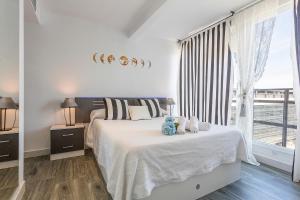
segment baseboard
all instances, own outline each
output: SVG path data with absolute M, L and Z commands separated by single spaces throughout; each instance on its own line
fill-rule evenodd
M 11 198 L 11 200 L 21 200 L 25 192 L 25 181 L 22 181 L 17 188 Z
M 278 161 L 278 160 L 271 159 L 263 156 L 261 155 L 255 155 L 256 158 L 258 162 L 268 165 L 281 170 L 291 173 L 292 171 L 292 166 L 286 163 Z
M 71 157 L 82 156 L 85 154 L 84 150 L 80 150 L 76 151 L 68 152 L 64 153 L 52 154 L 50 156 L 50 160 L 55 160 L 69 158 Z
M 0 169 L 10 168 L 15 167 L 19 165 L 19 161 L 17 160 L 12 161 L 0 162 Z
M 24 158 L 38 157 L 41 156 L 49 155 L 50 153 L 50 149 L 40 149 L 38 150 L 25 151 L 24 154 Z
M 278 169 L 291 173 L 292 169 L 293 159 L 293 150 L 291 149 L 286 148 L 274 145 L 266 144 L 261 142 L 255 141 L 253 143 L 253 152 L 259 162 L 260 162 Z

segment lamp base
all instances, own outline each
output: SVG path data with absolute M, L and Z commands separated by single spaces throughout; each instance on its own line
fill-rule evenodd
M 74 124 L 66 124 L 67 127 L 74 126 L 76 125 Z
M 5 128 L 0 128 L 0 131 L 4 132 L 5 131 L 10 131 L 14 128 L 7 128 L 3 129 Z

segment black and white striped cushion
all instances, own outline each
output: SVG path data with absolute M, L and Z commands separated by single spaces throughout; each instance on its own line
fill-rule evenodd
M 123 120 L 130 119 L 128 109 L 128 102 L 129 101 L 125 100 L 110 98 L 105 98 L 104 101 L 105 106 L 106 110 L 106 115 L 105 119 L 108 120 Z
M 140 99 L 140 102 L 142 106 L 147 106 L 151 117 L 153 118 L 156 117 L 161 117 L 162 115 L 161 108 L 160 110 L 160 105 L 158 99 Z

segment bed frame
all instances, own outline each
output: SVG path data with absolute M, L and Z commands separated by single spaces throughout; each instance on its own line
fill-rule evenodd
M 90 114 L 92 110 L 104 108 L 104 98 L 106 97 L 75 97 L 75 100 L 78 105 L 78 107 L 75 112 L 75 119 L 76 123 L 89 123 L 90 121 Z M 134 97 L 136 98 L 128 97 L 111 97 L 113 98 L 124 99 L 128 100 L 128 104 L 133 106 L 135 105 L 139 105 L 138 100 L 139 99 L 147 99 L 147 97 Z M 153 98 L 157 98 L 160 104 L 160 105 L 163 109 L 167 109 L 167 98 L 161 97 L 150 97 Z
M 154 189 L 149 197 L 138 200 L 195 200 L 224 187 L 240 179 L 241 161 L 239 160 L 234 163 L 221 165 L 211 172 L 206 174 L 195 176 L 183 182 L 176 183 L 172 183 L 158 187 Z M 106 183 L 107 181 L 106 175 L 104 169 L 100 165 L 100 170 Z
M 141 199 L 139 200 L 195 200 L 219 189 L 236 181 L 240 179 L 241 165 L 241 161 L 239 160 L 234 163 L 221 165 L 211 172 L 203 175 L 195 176 L 185 181 L 177 183 L 172 183 L 158 187 L 154 189 L 149 197 Z M 90 114 L 92 110 L 104 108 L 104 103 L 103 101 L 104 97 L 76 97 L 75 100 L 78 105 L 78 109 L 76 109 L 75 115 L 76 119 L 76 123 L 90 123 Z M 145 97 L 141 98 L 125 98 L 115 97 L 121 99 L 128 99 L 129 105 L 137 105 L 137 99 L 146 99 Z M 166 109 L 167 107 L 166 102 L 167 98 L 156 98 L 159 100 L 161 108 Z M 107 181 L 105 171 L 100 165 L 99 168 L 106 183 Z

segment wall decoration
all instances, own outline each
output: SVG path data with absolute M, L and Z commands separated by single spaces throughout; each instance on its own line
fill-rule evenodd
M 152 64 L 150 60 L 146 60 L 141 58 L 131 57 L 133 58 L 128 58 L 127 56 L 123 55 L 119 57 L 119 62 L 121 65 L 122 66 L 127 66 L 129 63 L 130 61 L 131 66 L 138 67 L 138 66 L 142 68 L 147 67 L 147 69 L 150 69 L 152 66 Z M 94 52 L 91 56 L 93 62 L 97 64 L 99 63 L 102 64 L 112 64 L 115 60 L 116 62 L 116 58 L 113 54 L 107 55 L 106 55 L 103 53 Z
M 103 54 L 100 55 L 100 60 L 103 65 L 105 62 L 105 55 Z
M 96 58 L 97 54 L 97 53 L 98 52 L 94 53 L 92 57 L 94 62 L 97 63 L 98 63 Z
M 150 60 L 148 60 L 148 68 L 151 68 L 152 66 L 152 64 Z
M 144 67 L 145 63 L 143 59 L 142 58 L 140 62 L 142 67 Z
M 127 57 L 125 56 L 121 56 L 119 60 L 121 65 L 125 66 L 128 65 L 129 62 Z
M 136 67 L 138 63 L 137 59 L 136 58 L 132 58 L 131 60 L 131 64 L 135 66 Z
M 108 56 L 107 59 L 107 60 L 110 65 L 114 60 L 115 62 L 115 59 L 114 54 L 113 56 L 112 54 Z

